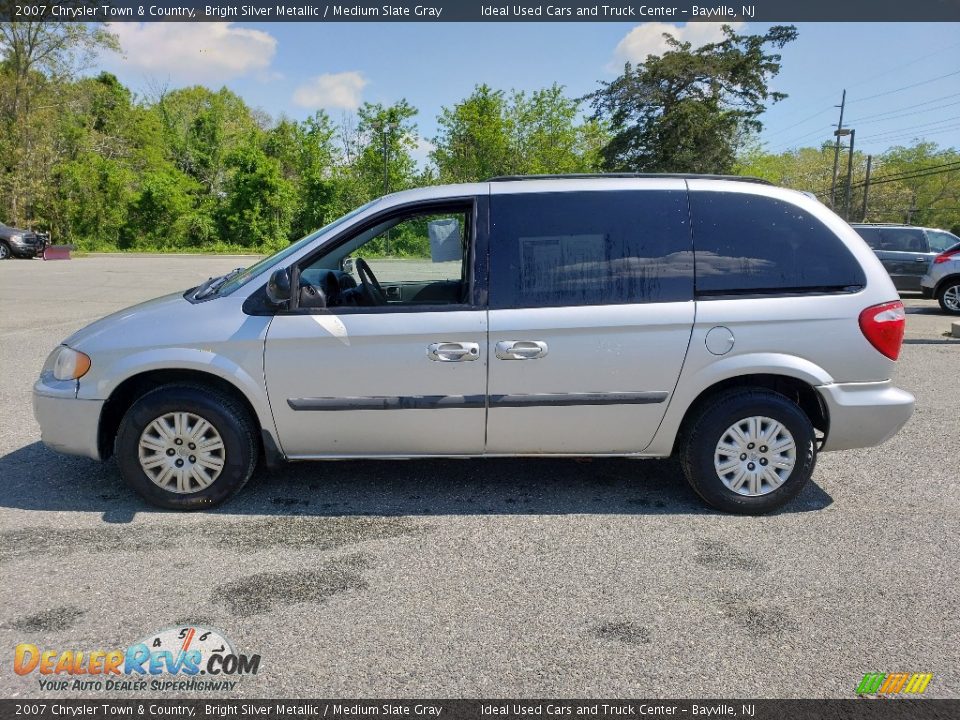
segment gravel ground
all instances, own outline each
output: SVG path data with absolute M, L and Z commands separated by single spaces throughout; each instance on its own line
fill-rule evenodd
M 46 354 L 66 335 L 101 315 L 250 262 L 249 257 L 84 257 L 68 262 L 13 261 L 0 263 L 0 359 L 5 375 L 0 398 L 0 697 L 40 697 L 36 676 L 18 677 L 11 670 L 14 645 L 25 641 L 60 650 L 124 647 L 155 630 L 183 622 L 218 627 L 241 651 L 262 655 L 260 674 L 243 679 L 230 697 L 625 697 L 850 697 L 864 672 L 932 671 L 928 697 L 960 697 L 959 457 L 960 343 L 945 337 L 951 322 L 932 301 L 908 297 L 907 340 L 895 379 L 918 397 L 918 410 L 904 431 L 881 448 L 821 455 L 812 485 L 780 514 L 755 519 L 712 513 L 691 494 L 674 462 L 535 460 L 360 462 L 297 465 L 260 473 L 227 507 L 208 513 L 178 514 L 149 509 L 121 483 L 115 465 L 59 456 L 43 448 L 31 410 L 30 389 Z

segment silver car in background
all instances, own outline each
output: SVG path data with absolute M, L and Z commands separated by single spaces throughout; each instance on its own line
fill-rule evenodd
M 927 273 L 921 278 L 921 291 L 926 298 L 936 298 L 943 310 L 951 314 L 960 315 L 960 241 L 934 257 L 930 264 Z
M 56 450 L 103 460 L 115 455 L 125 481 L 149 501 L 166 508 L 201 509 L 222 502 L 246 484 L 256 464 L 317 459 L 531 456 L 678 457 L 691 486 L 710 505 L 730 512 L 761 513 L 780 507 L 798 494 L 813 473 L 817 452 L 876 446 L 895 434 L 911 416 L 915 398 L 890 382 L 904 333 L 905 314 L 893 284 L 874 253 L 847 223 L 805 194 L 739 178 L 622 175 L 618 176 L 501 178 L 481 183 L 421 188 L 382 197 L 248 268 L 108 316 L 75 333 L 51 353 L 34 388 L 34 406 L 45 444 Z M 400 252 L 417 260 L 390 259 Z

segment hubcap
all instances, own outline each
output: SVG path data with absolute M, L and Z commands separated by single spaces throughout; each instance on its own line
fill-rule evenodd
M 960 312 L 960 285 L 954 285 L 954 286 L 947 288 L 943 296 L 944 303 L 951 311 Z
M 0 259 L 6 259 L 8 255 L 9 252 L 6 246 L 2 244 L 0 244 Z
M 141 435 L 138 448 L 140 466 L 148 477 L 163 490 L 182 494 L 195 493 L 211 485 L 222 472 L 225 462 L 225 446 L 219 433 L 212 424 L 200 416 L 187 412 L 174 412 L 162 415 L 148 424 Z
M 715 450 L 715 469 L 720 479 L 729 490 L 744 496 L 762 496 L 775 490 L 787 480 L 796 463 L 796 444 L 790 432 L 779 422 L 768 417 L 754 416 L 735 422 L 722 434 Z

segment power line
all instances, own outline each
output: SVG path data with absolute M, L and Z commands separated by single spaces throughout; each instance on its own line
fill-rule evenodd
M 914 116 L 915 112 L 909 112 L 903 113 L 899 110 L 872 116 L 866 116 L 852 122 L 851 125 L 858 126 L 899 119 Z M 923 112 L 933 112 L 960 104 L 960 100 L 927 109 Z M 918 108 L 928 103 L 924 103 L 913 107 Z M 952 97 L 960 96 L 960 92 L 953 96 L 947 96 Z M 882 117 L 879 115 L 886 115 L 889 117 Z M 895 112 L 900 114 L 892 114 Z
M 956 42 L 927 54 L 904 63 L 900 63 L 895 67 L 863 80 L 852 83 L 847 83 L 846 87 L 857 87 L 873 80 L 890 74 L 928 58 L 938 55 L 943 52 L 954 48 L 960 46 L 960 42 Z
M 834 107 L 831 106 L 815 113 L 804 119 L 785 128 L 782 128 L 767 135 L 766 137 L 775 136 L 788 131 L 801 125 L 827 112 L 834 110 Z
M 781 151 L 793 145 L 799 141 L 815 135 L 817 135 L 834 128 L 833 123 L 819 128 L 811 132 L 805 134 L 785 143 L 779 143 L 775 146 L 781 149 Z
M 900 178 L 894 178 L 883 180 L 871 180 L 871 186 L 906 180 L 922 178 L 939 175 L 960 172 L 960 167 L 955 167 L 957 168 L 946 169 L 930 172 L 924 172 Z M 862 187 L 865 183 L 861 181 L 852 185 L 851 187 Z
M 871 185 L 874 181 L 902 179 L 900 177 L 920 172 L 926 172 L 945 168 L 956 169 L 960 164 L 960 160 L 958 160 L 936 165 L 928 166 L 921 168 L 916 168 L 886 175 L 877 176 L 871 181 Z
M 949 123 L 956 123 L 959 118 L 951 118 L 910 126 L 886 130 L 875 133 L 872 135 L 863 136 L 862 139 L 874 139 L 889 135 L 898 134 L 906 132 L 911 132 L 928 128 L 932 128 Z
M 862 139 L 878 142 L 889 142 L 900 139 L 908 139 L 919 138 L 921 139 L 960 129 L 960 124 L 956 124 L 937 128 L 930 128 L 922 130 L 918 133 L 914 131 L 910 131 L 894 135 L 875 135 Z
M 892 94 L 916 87 L 917 87 L 949 77 L 960 74 L 960 70 L 957 70 L 950 73 L 918 82 L 913 84 L 861 98 L 850 100 L 847 102 L 861 102 Z
M 871 186 L 877 184 L 882 184 L 960 171 L 960 160 L 933 166 L 929 166 L 924 168 L 916 168 L 898 173 L 871 178 Z M 814 192 L 815 195 L 829 196 L 831 189 L 828 187 Z M 851 187 L 855 188 L 865 186 L 865 181 L 854 182 Z

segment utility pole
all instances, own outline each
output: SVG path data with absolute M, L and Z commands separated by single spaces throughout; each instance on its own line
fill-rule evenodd
M 866 222 L 867 218 L 868 198 L 871 177 L 872 155 L 867 155 L 867 161 L 864 188 L 861 217 L 861 222 Z
M 846 193 L 844 207 L 844 219 L 849 221 L 850 217 L 852 190 L 852 178 L 855 135 L 855 129 L 850 129 L 850 138 L 847 175 L 846 188 Z
M 842 101 L 840 107 L 840 115 L 837 127 L 836 139 L 831 188 L 830 201 L 831 209 L 835 209 L 835 195 L 838 172 L 839 154 L 841 141 L 839 132 L 843 129 L 843 118 L 845 106 L 845 98 L 846 92 L 844 88 L 842 96 Z

